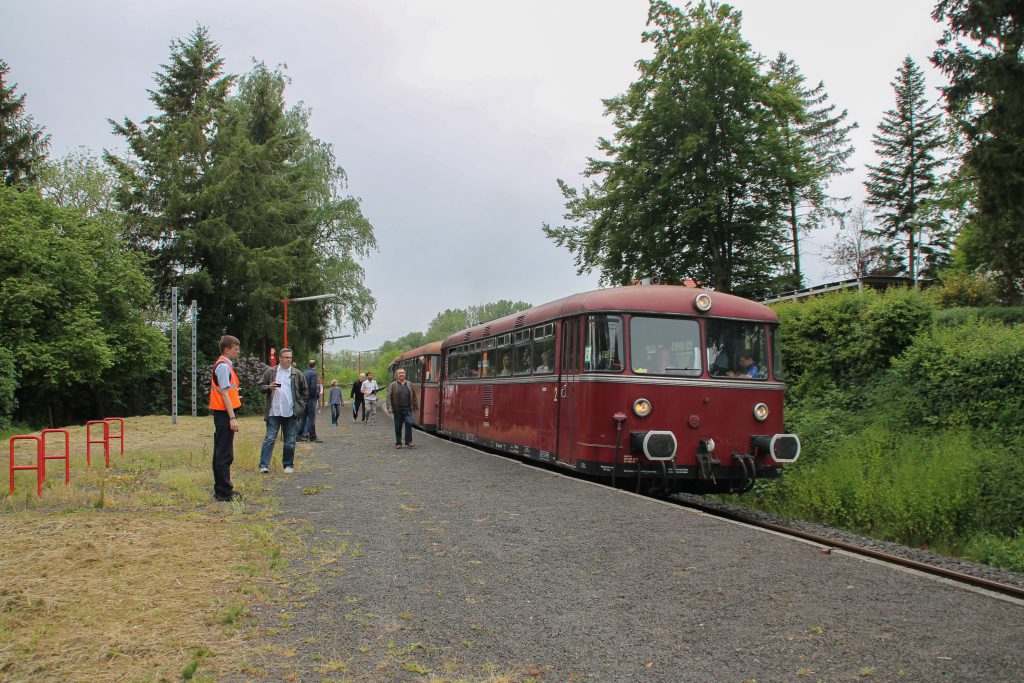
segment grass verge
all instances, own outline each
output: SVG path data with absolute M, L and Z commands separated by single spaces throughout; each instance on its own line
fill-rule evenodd
M 109 471 L 94 445 L 92 467 L 85 465 L 85 434 L 83 428 L 71 428 L 72 483 L 65 487 L 62 461 L 48 461 L 48 478 L 41 498 L 36 497 L 34 472 L 16 472 L 16 491 L 0 500 L 0 679 L 26 681 L 79 680 L 216 680 L 228 674 L 261 673 L 249 662 L 266 659 L 248 612 L 254 604 L 274 600 L 283 564 L 279 527 L 273 522 L 274 498 L 256 472 L 262 424 L 258 417 L 244 418 L 235 444 L 234 487 L 245 496 L 244 502 L 213 503 L 210 459 L 212 419 L 183 417 L 173 426 L 167 417 L 128 418 L 125 455 L 112 451 Z M 26 465 L 31 459 L 18 442 L 17 461 Z

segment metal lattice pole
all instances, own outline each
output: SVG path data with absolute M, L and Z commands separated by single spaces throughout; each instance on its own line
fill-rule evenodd
M 176 424 L 178 412 L 178 300 L 178 287 L 171 287 L 171 314 L 172 322 L 171 326 L 172 344 L 172 391 L 171 410 L 172 424 Z
M 197 327 L 197 301 L 192 299 L 191 306 L 192 347 L 191 360 L 192 358 L 191 371 L 191 390 L 192 408 L 191 413 L 193 417 L 197 417 L 197 338 L 198 334 Z

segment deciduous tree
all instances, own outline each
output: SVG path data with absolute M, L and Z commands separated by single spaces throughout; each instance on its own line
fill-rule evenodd
M 691 278 L 722 290 L 755 295 L 772 287 L 772 279 L 787 275 L 787 225 L 780 219 L 791 165 L 778 122 L 794 118 L 802 106 L 791 89 L 775 87 L 762 71 L 763 61 L 740 35 L 740 15 L 727 5 L 706 1 L 682 11 L 664 0 L 652 0 L 643 41 L 654 46 L 654 56 L 638 61 L 639 76 L 625 94 L 604 101 L 616 129 L 614 139 L 599 139 L 599 148 L 605 158 L 590 158 L 583 175 L 594 180 L 579 190 L 559 179 L 566 202 L 566 226 L 544 226 L 545 235 L 574 253 L 579 273 L 599 270 L 603 283 L 625 284 L 644 276 L 657 276 L 669 283 Z

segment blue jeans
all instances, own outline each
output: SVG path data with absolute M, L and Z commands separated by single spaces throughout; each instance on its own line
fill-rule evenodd
M 396 444 L 401 444 L 402 428 L 404 424 L 405 436 L 405 444 L 409 446 L 412 442 L 412 433 L 413 417 L 411 409 L 395 409 L 393 416 L 394 418 Z
M 306 405 L 305 414 L 305 419 L 302 428 L 302 435 L 308 435 L 310 440 L 317 440 L 316 426 L 315 424 L 318 406 L 315 400 L 310 399 Z
M 269 416 L 265 417 L 266 425 L 266 435 L 261 448 L 260 468 L 269 468 L 274 447 L 279 430 L 283 429 L 283 452 L 282 463 L 284 467 L 294 467 L 294 455 L 298 429 L 301 418 L 294 416 L 288 417 Z
M 338 419 L 340 414 L 341 406 L 340 404 L 330 404 L 332 421 L 332 426 L 337 426 Z

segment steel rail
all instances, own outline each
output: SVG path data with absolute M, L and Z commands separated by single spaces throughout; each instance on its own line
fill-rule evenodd
M 1002 583 L 909 559 L 809 532 L 802 531 L 774 523 L 758 520 L 738 512 L 725 511 L 696 502 L 662 497 L 663 500 L 667 500 L 682 506 L 697 509 L 704 513 L 813 542 L 823 546 L 840 549 L 854 554 L 868 557 L 896 565 L 901 566 L 1012 597 L 1024 600 L 1024 588 Z

